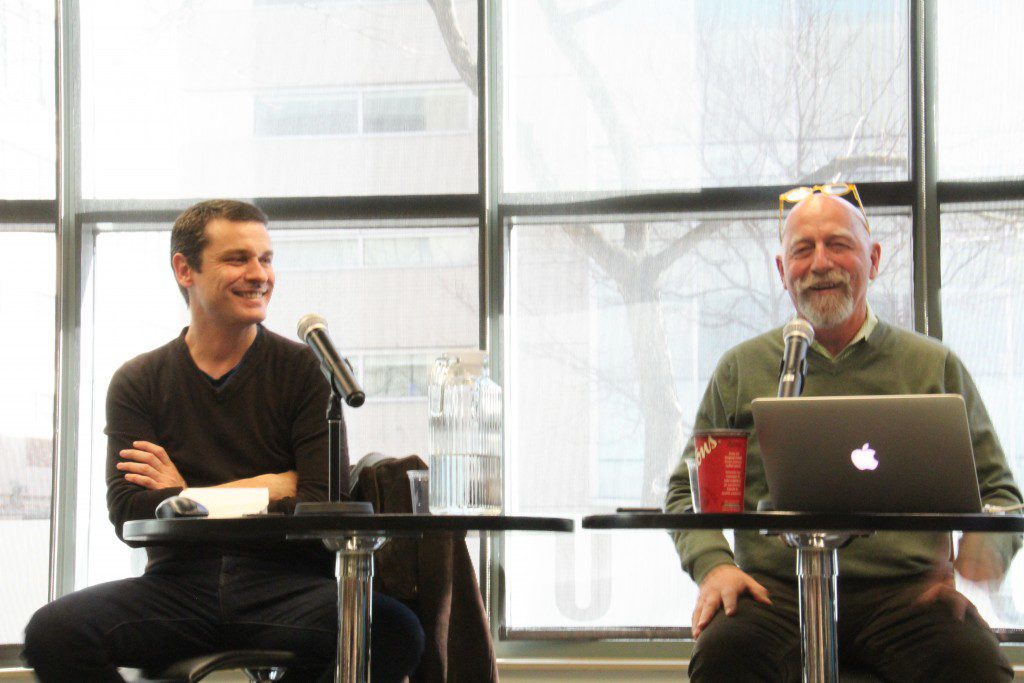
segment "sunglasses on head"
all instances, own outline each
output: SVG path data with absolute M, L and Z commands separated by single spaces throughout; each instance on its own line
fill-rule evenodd
M 784 208 L 787 203 L 795 204 L 816 193 L 831 196 L 841 196 L 852 193 L 864 219 L 865 227 L 870 235 L 870 228 L 865 211 L 855 184 L 851 183 L 830 183 L 822 185 L 795 187 L 779 195 L 779 236 L 781 241 L 784 222 Z

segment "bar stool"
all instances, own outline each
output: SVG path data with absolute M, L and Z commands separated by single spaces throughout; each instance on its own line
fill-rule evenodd
M 162 669 L 128 670 L 128 680 L 138 683 L 194 683 L 203 679 L 216 671 L 232 669 L 242 669 L 252 683 L 280 681 L 286 673 L 287 667 L 296 663 L 298 657 L 290 651 L 266 650 L 232 650 L 195 657 L 177 661 Z

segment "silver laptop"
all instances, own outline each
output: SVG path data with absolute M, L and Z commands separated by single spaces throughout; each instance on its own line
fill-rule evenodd
M 762 452 L 770 498 L 775 510 L 822 512 L 890 512 L 974 513 L 982 510 L 964 400 L 958 394 L 931 395 L 853 396 L 755 399 L 752 404 L 755 425 Z

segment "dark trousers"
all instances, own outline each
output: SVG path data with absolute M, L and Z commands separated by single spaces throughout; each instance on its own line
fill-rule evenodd
M 337 633 L 337 591 L 334 577 L 321 571 L 299 569 L 278 563 L 244 558 L 227 558 L 162 565 L 140 577 L 102 584 L 70 594 L 39 609 L 26 627 L 24 655 L 41 681 L 123 681 L 116 667 L 155 668 L 185 658 L 228 649 L 291 649 L 299 654 L 303 669 L 290 671 L 288 681 L 312 681 L 333 670 Z M 424 649 L 424 632 L 415 614 L 404 603 L 374 592 L 372 605 L 371 664 L 372 681 L 383 683 L 399 682 L 414 670 Z
M 946 603 L 914 604 L 926 584 L 923 577 L 913 580 L 839 581 L 837 634 L 840 662 L 865 668 L 887 681 L 978 682 L 1010 681 L 1014 674 L 989 627 L 972 615 L 958 621 Z M 801 671 L 799 612 L 797 583 L 756 574 L 754 578 L 767 588 L 773 605 L 767 606 L 746 597 L 740 599 L 736 613 L 728 617 L 720 610 L 697 639 L 690 665 L 690 680 L 695 682 L 800 681 Z

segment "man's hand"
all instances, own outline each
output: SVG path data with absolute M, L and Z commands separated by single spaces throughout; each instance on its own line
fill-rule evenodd
M 148 489 L 158 489 L 179 487 L 184 488 L 188 486 L 163 447 L 146 441 L 133 441 L 133 448 L 121 450 L 119 455 L 126 460 L 118 463 L 116 467 L 124 473 L 125 480 Z
M 932 578 L 926 585 L 920 596 L 916 599 L 915 603 L 923 605 L 939 601 L 947 604 L 953 614 L 958 620 L 963 621 L 966 615 L 970 615 L 979 621 L 984 622 L 973 603 L 956 590 L 952 567 L 947 564 L 943 567 L 936 568 Z
M 974 533 L 966 533 L 960 539 L 954 567 L 957 572 L 966 579 L 977 582 L 996 582 L 1003 578 L 1004 570 L 1001 558 L 993 548 L 986 534 Z
M 298 476 L 296 471 L 290 470 L 280 473 L 259 475 L 254 477 L 237 480 L 219 485 L 225 488 L 267 488 L 271 503 L 284 498 L 295 497 L 297 494 Z
M 723 564 L 713 568 L 702 580 L 696 606 L 692 616 L 692 634 L 695 639 L 710 621 L 719 608 L 724 606 L 726 615 L 731 615 L 735 613 L 738 598 L 744 593 L 749 592 L 752 598 L 766 605 L 772 605 L 767 589 L 733 564 Z

